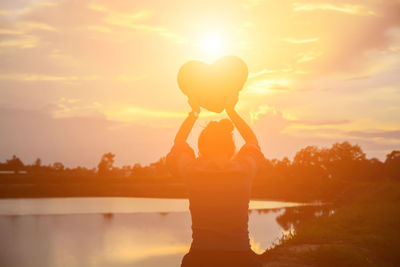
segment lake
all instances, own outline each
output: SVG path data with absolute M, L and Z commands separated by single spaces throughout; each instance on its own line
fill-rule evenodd
M 0 266 L 14 267 L 21 266 L 28 267 L 85 266 L 137 266 L 144 267 L 155 266 L 172 267 L 179 266 L 183 256 L 189 249 L 191 241 L 191 220 L 188 208 L 188 200 L 182 199 L 123 198 L 46 198 L 42 199 L 0 199 Z M 259 254 L 272 245 L 287 230 L 277 221 L 290 208 L 304 206 L 299 203 L 268 201 L 251 201 L 249 215 L 249 230 L 252 249 Z

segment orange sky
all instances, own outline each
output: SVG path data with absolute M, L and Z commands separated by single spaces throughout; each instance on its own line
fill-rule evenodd
M 83 165 L 94 167 L 104 152 L 115 152 L 118 165 L 153 162 L 167 153 L 180 122 L 189 109 L 184 96 L 177 87 L 176 76 L 179 67 L 189 59 L 199 59 L 210 62 L 224 55 L 238 55 L 248 63 L 250 76 L 240 97 L 238 110 L 253 124 L 266 157 L 293 156 L 296 151 L 307 145 L 329 146 L 334 142 L 347 140 L 360 144 L 370 157 L 376 156 L 382 158 L 391 150 L 400 148 L 400 1 L 391 0 L 341 1 L 229 0 L 225 1 L 129 1 L 125 0 L 101 1 L 49 1 L 3 0 L 0 6 L 0 161 L 17 154 L 26 163 L 30 163 L 38 156 L 46 163 L 60 161 L 69 166 Z M 191 138 L 192 145 L 196 146 L 195 137 L 208 120 L 225 116 L 208 113 L 204 113 Z

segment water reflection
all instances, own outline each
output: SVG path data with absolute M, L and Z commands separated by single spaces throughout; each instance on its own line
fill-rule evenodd
M 188 251 L 191 243 L 191 221 L 189 212 L 149 212 L 123 213 L 107 212 L 96 214 L 68 215 L 28 215 L 22 216 L 8 215 L 0 216 L 0 235 L 2 239 L 0 243 L 0 266 L 14 267 L 19 266 L 37 267 L 58 266 L 115 266 L 119 267 L 132 266 L 146 267 L 151 266 L 180 266 L 182 258 Z M 266 210 L 253 210 L 249 212 L 249 230 L 252 249 L 259 254 L 272 245 L 281 235 L 283 231 L 294 226 L 306 216 L 313 216 L 317 210 L 307 207 L 293 207 L 289 208 Z
M 318 205 L 314 206 L 293 207 L 285 208 L 283 213 L 277 217 L 277 221 L 282 228 L 286 231 L 290 231 L 295 228 L 302 222 L 311 218 L 316 217 L 325 216 L 323 215 L 329 216 L 333 214 L 335 209 L 330 205 Z
M 118 213 L 151 212 L 157 213 L 160 212 L 177 212 L 188 211 L 189 203 L 187 199 L 168 199 L 146 198 L 132 198 L 112 197 L 102 198 L 97 197 L 81 198 L 78 197 L 74 198 L 60 198 L 8 199 L 0 199 L 0 215 L 34 215 L 41 214 L 45 215 L 64 214 L 88 214 L 111 213 L 109 212 Z M 289 207 L 300 206 L 305 205 L 300 203 L 272 201 L 253 201 L 250 201 L 250 209 L 265 209 Z
M 1 266 L 101 266 L 155 266 L 158 260 L 167 263 L 160 266 L 178 266 L 182 255 L 187 251 L 190 243 L 190 218 L 187 213 L 172 213 L 166 216 L 155 213 L 131 214 L 68 215 L 36 216 L 22 216 L 18 217 L 0 216 L 0 234 L 2 238 L 0 249 Z
M 186 212 L 173 212 L 168 214 L 150 213 L 122 214 L 76 215 L 0 216 L 0 234 L 2 238 L 0 249 L 1 266 L 30 266 L 34 267 L 57 266 L 151 266 L 179 266 L 183 255 L 188 252 L 191 241 L 191 227 L 190 214 Z M 252 246 L 256 252 L 261 253 L 281 232 L 281 228 L 276 222 L 276 218 L 281 212 L 261 214 L 257 212 L 251 212 L 249 226 Z

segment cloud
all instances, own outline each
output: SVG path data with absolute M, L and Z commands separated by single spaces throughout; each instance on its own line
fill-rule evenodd
M 107 11 L 108 15 L 105 17 L 104 21 L 109 24 L 114 25 L 125 27 L 134 28 L 136 28 L 138 24 L 137 25 L 138 21 L 142 21 L 149 18 L 153 16 L 153 12 L 152 12 L 148 10 L 142 10 L 132 14 L 123 13 L 112 11 Z M 160 28 L 154 27 L 156 30 Z M 150 29 L 153 28 L 153 27 L 150 27 Z
M 132 107 L 128 107 L 121 109 L 123 110 L 116 111 L 109 115 L 113 117 L 114 118 L 118 118 L 119 120 L 126 121 L 144 120 L 153 118 L 160 119 L 183 118 L 187 117 L 187 112 L 178 112 L 163 110 L 150 109 L 141 107 L 131 106 Z
M 95 11 L 107 13 L 108 11 L 108 9 L 104 6 L 99 4 L 94 1 L 93 1 L 89 3 L 87 7 L 90 9 Z
M 34 30 L 53 31 L 57 31 L 57 29 L 56 28 L 51 26 L 44 23 L 35 22 L 31 21 L 20 21 L 22 22 L 17 22 L 15 25 L 15 27 L 21 31 L 26 32 L 28 32 Z
M 174 123 L 178 119 L 183 119 L 187 117 L 187 111 L 177 111 L 165 109 L 148 108 L 137 106 L 126 106 L 128 107 L 117 108 L 113 108 L 112 110 L 105 108 L 104 113 L 106 114 L 107 118 L 118 121 L 132 122 L 133 121 L 142 121 L 144 124 L 147 121 L 160 121 L 160 126 L 171 125 L 167 120 Z M 202 109 L 200 117 L 203 119 L 207 119 L 219 117 L 222 115 Z
M 256 46 L 253 42 L 252 50 L 258 57 L 257 62 L 266 69 L 289 68 L 303 71 L 309 79 L 325 76 L 335 76 L 339 74 L 347 74 L 364 69 L 367 66 L 374 65 L 374 60 L 379 59 L 381 50 L 393 48 L 394 51 L 398 45 L 394 45 L 395 39 L 388 33 L 394 29 L 400 28 L 400 2 L 391 0 L 382 2 L 372 1 L 361 2 L 352 0 L 348 1 L 333 1 L 335 2 L 307 1 L 298 1 L 293 4 L 289 1 L 270 2 L 264 1 L 259 2 L 257 7 L 251 10 L 256 14 L 264 13 L 268 20 L 268 25 L 263 25 L 262 20 L 255 15 L 249 22 L 258 33 L 265 33 L 256 37 Z
M 141 79 L 143 78 L 136 75 L 119 75 L 117 78 L 118 81 L 124 83 L 132 83 L 136 82 Z
M 264 75 L 269 74 L 284 73 L 288 73 L 293 72 L 293 69 L 289 68 L 286 68 L 282 69 L 264 69 L 260 71 L 256 72 L 249 73 L 248 79 L 250 80 L 251 79 L 257 78 Z
M 3 34 L 6 35 L 20 35 L 24 33 L 21 31 L 16 30 L 4 29 L 0 29 L 0 34 L 3 35 Z
M 366 153 L 368 157 L 377 157 L 383 160 L 386 154 L 400 144 L 399 130 L 387 131 L 382 130 L 378 131 L 352 131 L 341 129 L 341 127 L 354 123 L 345 119 L 341 120 L 310 121 L 286 119 L 282 112 L 273 108 L 258 114 L 258 119 L 254 121 L 253 126 L 255 132 L 258 137 L 262 149 L 267 158 L 281 158 L 284 156 L 293 157 L 295 153 L 305 146 L 312 145 L 323 147 L 328 147 L 337 142 L 349 141 L 354 144 L 359 144 Z
M 134 13 L 129 13 L 119 12 L 101 5 L 94 3 L 90 3 L 88 7 L 90 9 L 106 14 L 103 20 L 105 23 L 111 26 L 115 26 L 155 33 L 159 34 L 160 36 L 165 37 L 179 43 L 184 42 L 184 38 L 170 31 L 163 26 L 153 25 L 147 24 L 142 22 L 154 16 L 154 12 L 150 10 L 141 10 Z
M 265 116 L 271 115 L 272 116 L 277 116 L 281 118 L 286 121 L 286 125 L 295 128 L 310 127 L 314 129 L 322 126 L 329 127 L 333 125 L 342 125 L 347 124 L 353 122 L 348 119 L 327 119 L 321 120 L 313 119 L 315 120 L 307 119 L 298 119 L 294 116 L 289 113 L 277 109 L 276 107 L 268 105 L 259 105 L 256 109 L 250 110 L 249 114 L 251 122 L 253 123 L 261 119 Z
M 328 140 L 336 139 L 341 140 L 349 140 L 359 142 L 365 142 L 377 144 L 380 144 L 386 148 L 393 148 L 400 143 L 400 130 L 385 130 L 367 131 L 369 130 L 361 131 L 356 131 L 346 130 L 341 127 L 335 127 L 335 124 L 331 124 L 327 123 L 327 124 L 316 125 L 312 124 L 311 127 L 303 127 L 300 125 L 295 124 L 291 125 L 283 130 L 286 134 L 302 138 L 322 138 Z
M 391 29 L 400 27 L 400 17 L 394 14 L 400 12 L 400 3 L 395 1 L 387 1 L 383 4 L 376 2 L 368 2 L 368 10 L 374 10 L 377 16 L 357 16 L 339 17 L 333 14 L 326 16 L 325 25 L 329 28 L 330 33 L 320 36 L 320 50 L 323 54 L 314 64 L 313 68 L 318 68 L 326 74 L 330 72 L 342 73 L 358 71 L 375 64 L 382 56 L 379 52 L 389 48 L 394 40 L 390 33 Z M 350 28 L 346 29 L 346 25 L 352 25 Z M 314 12 L 319 13 L 318 9 Z
M 36 47 L 39 43 L 41 39 L 36 36 L 27 35 L 23 35 L 20 37 L 11 39 L 7 39 L 0 41 L 0 48 L 11 48 L 28 49 Z
M 48 75 L 26 74 L 3 74 L 5 75 L 0 75 L 0 81 L 3 80 L 22 82 L 73 82 L 83 80 L 95 80 L 99 77 L 93 76 L 52 76 Z M 1 42 L 0 45 L 1 47 Z
M 389 130 L 385 131 L 351 131 L 347 132 L 347 135 L 355 137 L 366 138 L 374 138 L 394 140 L 400 141 L 400 130 Z
M 257 79 L 252 82 L 248 85 L 247 84 L 245 94 L 266 94 L 275 93 L 279 91 L 285 91 L 290 90 L 290 86 L 291 82 L 288 78 L 281 78 L 269 79 L 263 78 L 265 79 Z
M 323 53 L 318 51 L 312 50 L 304 52 L 303 52 L 296 55 L 297 61 L 298 63 L 302 63 L 314 60 L 321 56 Z
M 262 2 L 264 0 L 246 0 L 245 2 L 244 0 L 241 6 L 246 9 L 251 8 L 253 8 L 259 6 Z
M 53 102 L 45 107 L 41 111 L 51 115 L 54 118 L 76 118 L 80 117 L 91 118 L 105 118 L 112 121 L 119 122 L 132 122 L 139 121 L 144 124 L 150 124 L 155 121 L 159 122 L 160 126 L 164 127 L 168 121 L 170 126 L 172 122 L 176 122 L 176 119 L 184 119 L 187 115 L 187 111 L 178 111 L 158 109 L 154 109 L 137 106 L 110 107 L 97 102 L 91 102 L 80 99 L 74 99 L 63 97 L 58 100 Z M 217 117 L 220 115 L 204 110 L 201 113 L 201 118 L 212 118 Z
M 311 43 L 319 41 L 319 37 L 313 37 L 315 38 L 301 39 L 287 38 L 283 38 L 282 40 L 289 43 L 298 44 L 304 44 Z
M 93 31 L 97 31 L 103 33 L 111 33 L 112 31 L 113 30 L 109 27 L 97 25 L 89 25 L 85 27 L 87 28 L 86 29 Z
M 15 154 L 20 157 L 26 164 L 32 163 L 39 156 L 45 165 L 57 161 L 61 161 L 67 166 L 78 166 L 95 167 L 104 153 L 109 152 L 115 152 L 118 166 L 137 163 L 146 164 L 157 160 L 168 153 L 172 145 L 179 122 L 174 120 L 172 127 L 160 127 L 167 117 L 160 117 L 156 120 L 137 121 L 133 122 L 117 121 L 106 117 L 103 112 L 101 103 L 88 103 L 80 99 L 73 99 L 63 98 L 42 110 L 29 110 L 0 108 L 0 157 L 1 162 Z M 133 112 L 145 113 L 149 110 L 137 108 Z M 158 112 L 151 111 L 149 116 L 161 116 Z M 196 126 L 195 132 L 199 131 L 202 127 Z M 186 112 L 181 114 L 186 117 Z
M 46 114 L 50 114 L 52 118 L 101 118 L 105 119 L 107 117 L 103 113 L 102 108 L 104 107 L 100 103 L 96 102 L 86 103 L 80 99 L 69 99 L 64 97 L 60 99 L 42 109 Z
M 321 126 L 325 126 L 330 125 L 328 126 L 335 125 L 340 125 L 350 123 L 351 121 L 347 119 L 343 119 L 339 120 L 292 120 L 293 123 L 298 124 L 304 125 Z
M 154 162 L 169 151 L 175 132 L 174 128 L 165 128 L 160 136 L 157 124 L 147 125 L 136 123 L 128 123 L 118 122 L 99 117 L 75 117 L 53 118 L 50 114 L 33 110 L 9 109 L 0 108 L 0 115 L 0 156 L 2 162 L 14 154 L 18 155 L 27 164 L 31 163 L 39 156 L 45 164 L 61 161 L 67 166 L 80 166 L 95 167 L 104 153 L 109 152 L 115 153 L 119 166 L 127 164 Z
M 302 3 L 296 2 L 294 3 L 293 4 L 293 10 L 296 11 L 309 11 L 322 10 L 340 12 L 352 15 L 358 15 L 371 16 L 376 15 L 374 11 L 369 9 L 368 7 L 362 5 L 350 4 L 344 4 L 338 5 L 340 4 L 320 3 Z
M 260 116 L 268 114 L 272 114 L 274 116 L 278 114 L 278 112 L 274 107 L 267 105 L 262 105 L 258 107 L 257 108 L 256 110 L 252 110 L 249 112 L 251 125 L 252 124 L 256 121 L 259 120 L 260 120 Z
M 22 0 L 16 1 L 6 1 L 8 0 L 0 2 L 0 6 L 1 8 L 5 8 L 5 10 L 0 10 L 0 15 L 2 15 L 8 19 L 14 19 L 25 16 L 25 15 L 37 10 L 45 9 L 49 7 L 54 7 L 58 6 L 59 2 L 53 1 Z
M 0 48 L 7 48 L 30 49 L 36 47 L 40 44 L 44 44 L 41 40 L 41 36 L 37 32 L 43 31 L 52 32 L 56 32 L 57 30 L 56 28 L 44 23 L 37 22 L 33 21 L 18 21 L 8 22 L 5 24 L 7 28 L 0 29 L 0 35 L 4 36 L 0 42 Z

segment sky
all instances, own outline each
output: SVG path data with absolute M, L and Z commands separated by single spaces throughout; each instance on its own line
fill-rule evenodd
M 197 1 L 62 0 L 58 1 L 2 0 L 0 4 L 0 162 L 15 154 L 28 164 L 39 157 L 45 165 L 58 161 L 70 167 L 80 166 L 95 167 L 105 152 L 116 153 L 116 165 L 148 164 L 166 155 L 171 147 L 177 129 L 189 110 L 186 97 L 179 90 L 176 78 L 179 67 L 189 60 L 196 59 L 209 63 L 225 55 L 240 56 L 248 65 L 249 77 L 241 93 L 237 109 L 251 125 L 258 136 L 262 150 L 267 158 L 293 157 L 297 151 L 309 144 L 327 148 L 336 142 L 348 141 L 361 146 L 369 158 L 376 157 L 382 160 L 392 150 L 400 147 L 400 0 L 330 1 L 245 0 Z M 222 118 L 227 115 L 202 111 L 189 141 L 193 148 L 197 146 L 197 136 L 208 121 Z M 241 144 L 240 136 L 236 132 L 237 147 Z

